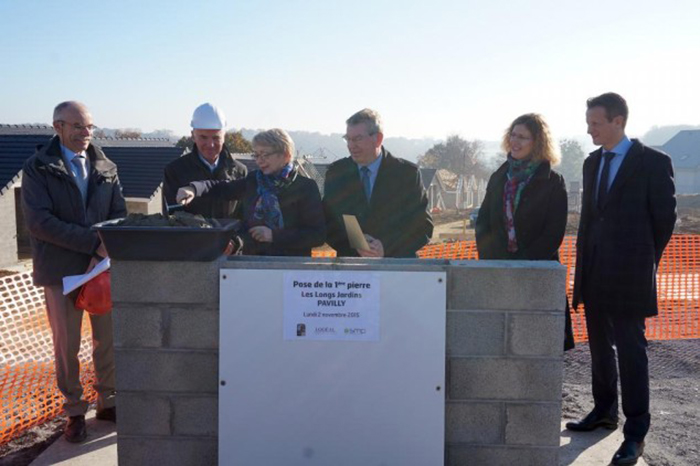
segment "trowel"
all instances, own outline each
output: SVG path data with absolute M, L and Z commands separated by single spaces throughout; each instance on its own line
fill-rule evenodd
M 173 205 L 168 205 L 166 206 L 168 215 L 169 214 L 171 214 L 177 211 L 181 211 L 184 210 L 185 206 L 184 204 L 171 204 Z

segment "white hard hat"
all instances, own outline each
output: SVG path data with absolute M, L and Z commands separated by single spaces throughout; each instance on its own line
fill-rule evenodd
M 226 128 L 226 118 L 223 112 L 219 108 L 212 104 L 208 103 L 204 103 L 195 109 L 191 123 L 192 128 L 195 129 L 221 130 Z

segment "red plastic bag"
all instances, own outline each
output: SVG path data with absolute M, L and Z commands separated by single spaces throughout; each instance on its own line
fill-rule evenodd
M 103 315 L 108 313 L 112 310 L 111 289 L 111 277 L 109 271 L 105 271 L 83 285 L 76 300 L 76 308 L 83 309 L 87 312 L 94 315 Z

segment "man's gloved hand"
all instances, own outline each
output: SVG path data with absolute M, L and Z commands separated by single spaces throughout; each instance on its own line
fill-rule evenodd
M 179 204 L 188 205 L 196 196 L 195 189 L 189 186 L 185 186 L 178 189 L 176 196 L 176 202 Z

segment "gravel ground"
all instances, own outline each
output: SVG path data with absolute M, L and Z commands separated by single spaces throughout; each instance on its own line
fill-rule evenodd
M 651 429 L 646 439 L 644 458 L 650 466 L 667 466 L 700 465 L 700 447 L 698 443 L 700 436 L 700 339 L 672 341 L 650 341 L 649 346 L 651 403 Z M 587 414 L 593 408 L 590 384 L 590 355 L 587 344 L 583 343 L 565 355 L 565 366 L 562 409 L 564 419 L 577 419 Z
M 62 428 L 65 422 L 63 418 L 59 417 L 29 430 L 19 437 L 0 447 L 0 466 L 27 466 L 56 440 L 62 433 Z

